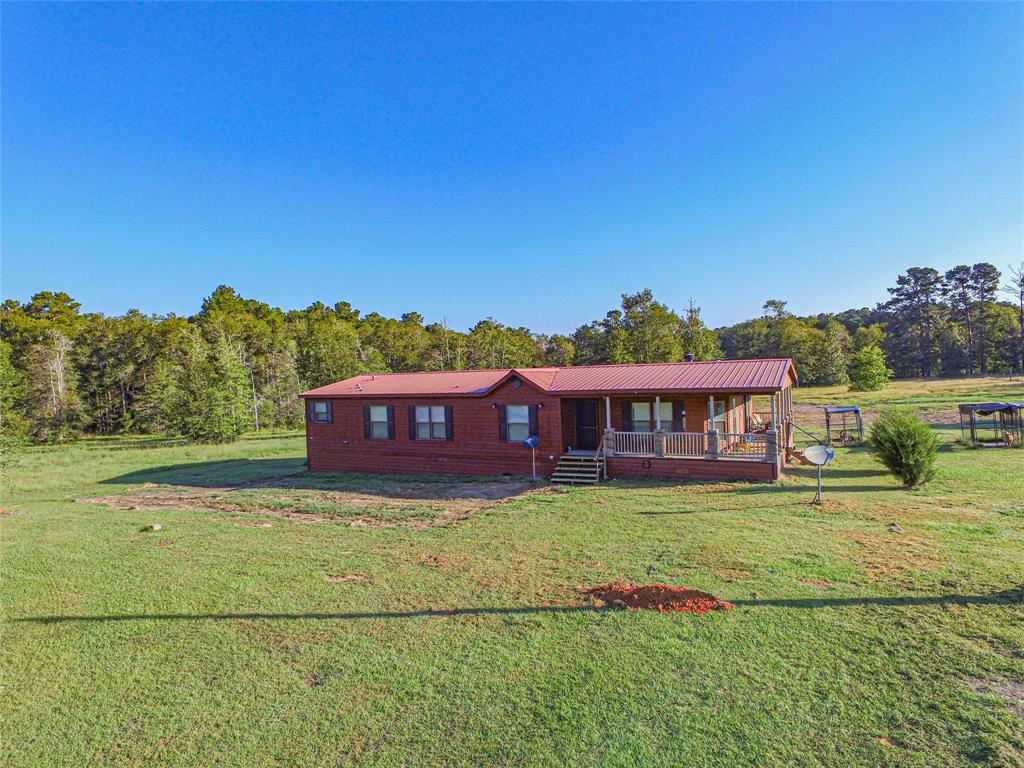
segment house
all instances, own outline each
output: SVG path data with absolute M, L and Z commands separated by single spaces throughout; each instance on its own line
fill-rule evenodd
M 568 482 L 593 482 L 603 477 L 773 480 L 779 476 L 790 431 L 792 406 L 791 389 L 798 377 L 790 359 L 764 359 L 403 373 L 361 375 L 305 392 L 308 465 L 311 471 L 530 476 L 532 453 L 522 442 L 529 436 L 537 436 L 536 474 Z

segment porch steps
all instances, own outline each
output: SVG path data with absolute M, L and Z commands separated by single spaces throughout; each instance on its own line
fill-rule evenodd
M 556 484 L 589 485 L 597 484 L 600 480 L 604 464 L 604 457 L 591 454 L 568 453 L 561 456 L 551 477 L 551 482 Z

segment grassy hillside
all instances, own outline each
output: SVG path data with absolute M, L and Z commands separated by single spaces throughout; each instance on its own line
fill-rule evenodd
M 0 527 L 4 699 L 0 764 L 11 766 L 272 766 L 839 766 L 1022 765 L 1024 731 L 1024 450 L 966 450 L 950 442 L 959 432 L 945 429 L 937 479 L 922 491 L 904 492 L 861 449 L 843 449 L 826 474 L 826 506 L 812 508 L 813 474 L 795 468 L 778 485 L 613 483 L 566 491 L 512 482 L 309 476 L 304 473 L 301 436 L 273 436 L 226 446 L 194 446 L 158 441 L 87 441 L 70 447 L 31 449 L 9 474 Z M 579 595 L 581 589 L 621 578 L 689 585 L 732 601 L 737 609 L 698 616 L 600 609 Z M 799 390 L 799 403 L 900 401 L 937 412 L 953 401 L 1010 397 L 995 380 L 983 391 L 902 382 L 880 396 Z

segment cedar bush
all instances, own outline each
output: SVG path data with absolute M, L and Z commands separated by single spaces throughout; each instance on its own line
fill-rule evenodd
M 931 480 L 935 473 L 934 465 L 940 441 L 929 426 L 907 411 L 889 410 L 881 414 L 871 426 L 869 436 L 869 447 L 872 454 L 895 475 L 901 480 L 905 488 L 914 488 Z

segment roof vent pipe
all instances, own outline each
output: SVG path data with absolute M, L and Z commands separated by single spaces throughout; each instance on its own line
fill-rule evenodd
M 685 356 L 685 361 L 688 362 L 692 362 L 694 361 L 694 357 L 693 353 L 686 353 Z

